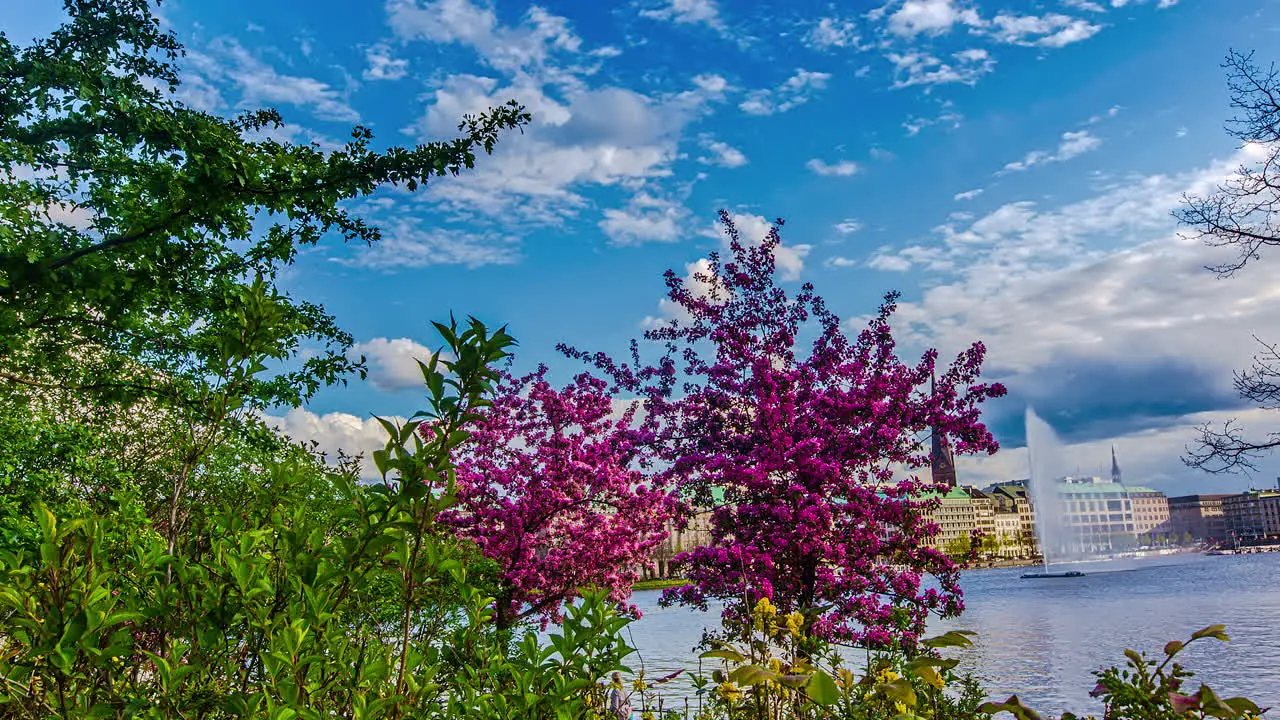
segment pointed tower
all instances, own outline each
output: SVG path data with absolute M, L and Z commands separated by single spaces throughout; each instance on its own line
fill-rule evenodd
M 954 488 L 956 484 L 956 473 L 953 455 L 945 438 L 938 432 L 937 428 L 933 428 L 931 434 L 931 453 L 930 457 L 931 475 L 934 484 Z M 931 396 L 935 391 L 935 381 L 931 376 Z
M 1120 468 L 1117 459 L 1115 445 L 1112 446 L 1111 461 L 1111 478 L 1113 483 L 1122 484 L 1122 477 Z

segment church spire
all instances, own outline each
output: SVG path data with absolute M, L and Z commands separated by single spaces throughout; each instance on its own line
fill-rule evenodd
M 932 481 L 936 485 L 940 485 L 952 488 L 956 486 L 956 471 L 952 452 L 944 436 L 934 426 L 931 430 L 931 451 L 930 460 Z M 931 375 L 930 393 L 932 397 L 935 392 L 935 378 Z
M 1120 468 L 1117 460 L 1115 447 L 1113 444 L 1111 451 L 1111 478 L 1113 483 L 1122 484 L 1122 477 Z

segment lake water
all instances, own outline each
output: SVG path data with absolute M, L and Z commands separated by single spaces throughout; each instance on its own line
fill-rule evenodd
M 1226 625 L 1230 643 L 1203 639 L 1180 655 L 1185 666 L 1225 697 L 1244 695 L 1264 706 L 1280 706 L 1280 552 L 1256 555 L 1211 557 L 1194 554 L 1073 566 L 1089 573 L 1081 578 L 1021 580 L 1021 568 L 967 571 L 962 581 L 967 609 L 961 618 L 931 623 L 930 633 L 960 628 L 977 632 L 975 649 L 960 654 L 963 668 L 982 678 L 993 699 L 1002 700 L 1015 693 L 1038 710 L 1056 714 L 1065 710 L 1101 713 L 1101 704 L 1087 695 L 1096 683 L 1090 671 L 1124 662 L 1123 649 L 1130 648 L 1158 656 L 1167 640 L 1186 639 L 1193 631 L 1218 622 Z M 649 677 L 656 677 L 683 667 L 697 667 L 693 649 L 705 627 L 719 626 L 718 613 L 658 607 L 659 591 L 638 592 L 633 599 L 645 616 L 631 626 L 632 642 L 639 650 Z M 638 670 L 640 663 L 634 656 L 629 663 Z

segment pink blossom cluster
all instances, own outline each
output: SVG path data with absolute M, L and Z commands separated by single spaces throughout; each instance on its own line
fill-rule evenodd
M 483 555 L 499 563 L 500 577 L 496 611 L 498 625 L 506 627 L 525 617 L 559 622 L 563 605 L 588 585 L 607 589 L 620 604 L 628 597 L 639 566 L 647 561 L 650 550 L 664 539 L 674 505 L 671 495 L 651 485 L 635 462 L 642 447 L 635 442 L 635 407 L 615 413 L 607 382 L 583 372 L 561 389 L 549 383 L 545 366 L 519 377 L 503 370 L 496 382 L 492 406 L 483 409 L 456 457 L 459 506 L 443 515 L 442 520 L 476 543 Z
M 687 281 L 669 271 L 665 277 L 676 318 L 644 335 L 666 350 L 656 363 L 642 363 L 637 342 L 629 364 L 563 347 L 565 353 L 589 362 L 613 378 L 615 392 L 645 399 L 644 431 L 654 454 L 653 467 L 691 503 L 706 506 L 718 487 L 724 500 L 711 514 L 712 542 L 676 556 L 690 583 L 668 591 L 668 599 L 706 608 L 708 598 L 729 599 L 729 614 L 768 596 L 782 612 L 801 610 L 809 617 L 810 630 L 838 640 L 872 643 L 915 639 L 930 612 L 951 616 L 963 610 L 956 566 L 928 543 L 938 528 L 927 520 L 922 493 L 938 489 L 914 476 L 902 479 L 893 468 L 918 469 L 929 463 L 924 437 L 930 432 L 942 433 L 957 454 L 997 451 L 997 443 L 980 419 L 981 402 L 1006 394 L 1002 385 L 978 382 L 985 348 L 976 342 L 939 373 L 935 349 L 910 366 L 898 358 L 890 325 L 897 296 L 890 293 L 869 325 L 852 340 L 809 283 L 791 297 L 776 283 L 775 260 L 781 221 L 759 242 L 744 242 L 726 212 L 720 215 L 730 242 L 730 257 L 711 254 L 708 270 Z M 925 588 L 924 576 L 936 577 L 935 588 Z

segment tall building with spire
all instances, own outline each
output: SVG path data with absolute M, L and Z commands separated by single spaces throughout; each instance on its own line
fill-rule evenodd
M 930 461 L 931 467 L 931 476 L 934 484 L 954 488 L 957 482 L 956 471 L 952 452 L 945 438 L 935 429 L 932 433 L 932 440 Z
M 932 481 L 936 485 L 943 485 L 949 488 L 956 487 L 957 480 L 953 454 L 944 436 L 934 427 L 931 433 L 931 446 L 930 465 Z M 935 382 L 931 376 L 931 396 L 935 390 Z
M 1123 485 L 1121 471 L 1117 459 L 1115 446 L 1113 445 L 1111 449 L 1111 474 L 1112 482 L 1121 485 Z

